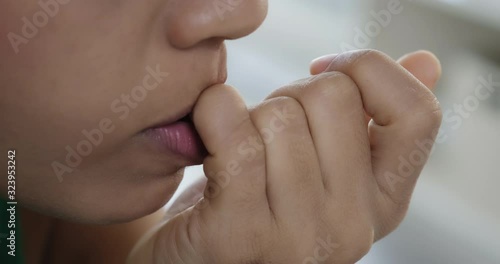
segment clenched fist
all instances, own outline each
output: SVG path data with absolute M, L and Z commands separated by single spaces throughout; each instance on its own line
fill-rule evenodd
M 354 263 L 365 255 L 373 244 L 396 228 L 405 216 L 416 181 L 429 154 L 441 121 L 440 106 L 431 91 L 440 74 L 439 64 L 433 55 L 425 52 L 413 53 L 397 62 L 377 51 L 363 50 L 323 58 L 313 63 L 311 69 L 313 76 L 296 82 L 275 91 L 260 104 L 249 110 L 235 90 L 227 85 L 219 85 L 209 88 L 200 96 L 193 113 L 193 121 L 209 153 L 203 164 L 208 181 L 203 198 L 196 204 L 165 223 L 137 246 L 130 258 L 130 263 L 206 263 L 229 264 L 272 263 Z

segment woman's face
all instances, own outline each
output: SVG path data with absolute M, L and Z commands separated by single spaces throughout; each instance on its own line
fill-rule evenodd
M 16 199 L 33 210 L 80 221 L 104 223 L 126 221 L 154 212 L 168 200 L 180 181 L 184 166 L 200 162 L 200 159 L 189 159 L 158 147 L 153 137 L 144 135 L 143 130 L 177 120 L 189 112 L 202 90 L 214 84 L 224 82 L 226 77 L 226 56 L 223 40 L 243 37 L 256 30 L 266 16 L 267 0 L 42 0 L 38 1 L 5 1 L 0 12 L 0 85 L 2 93 L 0 100 L 0 120 L 2 124 L 0 143 L 6 159 L 8 149 L 16 149 Z M 1 180 L 0 187 L 6 189 L 7 180 Z

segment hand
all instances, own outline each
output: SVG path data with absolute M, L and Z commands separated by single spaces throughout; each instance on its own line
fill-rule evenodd
M 426 86 L 433 87 L 440 74 L 439 62 L 432 55 L 421 52 L 412 54 L 401 60 L 399 64 L 380 52 L 367 50 L 346 53 L 314 62 L 311 67 L 312 77 L 293 83 L 274 92 L 261 104 L 249 110 L 233 88 L 219 84 L 204 91 L 194 109 L 194 123 L 209 153 L 204 162 L 204 170 L 208 180 L 204 198 L 194 206 L 173 218 L 156 231 L 147 243 L 152 251 L 145 253 L 151 263 L 354 263 L 366 254 L 373 243 L 388 234 L 398 226 L 406 213 L 414 186 L 431 148 L 441 121 L 441 112 L 436 98 Z M 365 113 L 372 118 L 368 125 L 365 119 Z

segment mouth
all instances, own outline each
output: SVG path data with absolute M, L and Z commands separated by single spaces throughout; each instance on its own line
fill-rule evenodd
M 144 135 L 149 138 L 159 147 L 161 151 L 167 154 L 173 155 L 187 161 L 187 165 L 185 166 L 197 165 L 201 164 L 208 153 L 197 131 L 196 130 L 191 118 L 191 112 L 190 112 L 176 121 L 163 124 L 149 128 L 143 131 Z
M 197 101 L 201 93 L 201 90 L 193 102 L 177 113 L 171 118 L 163 121 L 158 124 L 146 129 L 141 133 L 151 140 L 163 152 L 174 156 L 187 162 L 186 166 L 197 165 L 202 164 L 208 152 L 197 131 L 192 120 L 192 112 Z M 216 43 L 214 48 L 218 50 L 218 59 L 219 65 L 218 69 L 207 84 L 206 89 L 217 84 L 225 83 L 227 76 L 226 60 L 227 52 L 224 43 Z

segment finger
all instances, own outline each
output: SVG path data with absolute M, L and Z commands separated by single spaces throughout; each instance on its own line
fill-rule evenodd
M 337 56 L 328 67 L 326 71 L 340 71 L 350 76 L 359 87 L 366 112 L 373 118 L 368 129 L 371 143 L 373 171 L 382 190 L 394 200 L 401 201 L 407 201 L 411 195 L 418 175 L 426 161 L 441 121 L 441 113 L 439 105 L 434 95 L 417 79 L 397 63 L 384 54 L 376 51 L 366 50 L 346 53 Z M 421 152 L 421 145 L 426 145 L 426 150 Z M 413 160 L 408 164 L 404 163 L 408 160 Z
M 265 145 L 267 162 L 268 183 L 267 187 L 270 206 L 274 213 L 282 219 L 286 219 L 288 223 L 297 222 L 303 223 L 299 219 L 312 216 L 314 208 L 311 204 L 318 204 L 324 191 L 320 169 L 313 141 L 309 132 L 308 121 L 301 104 L 291 97 L 278 97 L 265 101 L 251 110 L 251 116 L 254 123 L 260 132 Z M 300 211 L 300 216 L 296 213 Z
M 434 89 L 442 73 L 442 70 L 440 62 L 434 54 L 428 51 L 418 51 L 416 52 L 410 53 L 400 58 L 397 62 L 400 64 L 431 90 L 435 90 Z
M 317 75 L 323 73 L 327 68 L 334 58 L 338 56 L 338 54 L 329 54 L 331 55 L 326 55 L 313 60 L 311 63 L 310 68 L 310 73 L 313 75 Z M 367 125 L 371 119 L 371 117 L 366 114 L 365 115 L 365 125 Z
M 321 73 L 325 71 L 328 67 L 332 61 L 336 56 L 337 58 L 338 54 L 331 54 L 323 56 L 322 56 L 313 60 L 310 65 L 310 71 L 311 75 L 316 75 Z
M 432 53 L 428 51 L 415 51 L 417 52 L 410 53 L 400 58 L 398 61 L 403 67 L 411 73 L 419 80 L 430 89 L 433 90 L 442 73 L 441 65 L 437 57 Z M 331 54 L 316 59 L 311 62 L 310 69 L 311 74 L 314 75 L 324 72 L 332 61 L 339 54 Z
M 222 207 L 226 210 L 234 209 L 245 210 L 245 205 L 252 206 L 266 202 L 265 151 L 248 148 L 247 143 L 249 138 L 256 138 L 260 140 L 260 135 L 253 124 L 245 104 L 235 89 L 226 85 L 216 85 L 205 90 L 200 96 L 193 110 L 193 121 L 200 136 L 208 151 L 208 156 L 204 161 L 203 168 L 208 180 L 205 196 L 210 202 L 211 207 Z
M 376 186 L 373 178 L 366 175 L 371 175 L 370 152 L 367 130 L 364 118 L 364 110 L 359 89 L 349 76 L 338 72 L 330 72 L 321 74 L 295 83 L 274 92 L 270 97 L 287 96 L 295 98 L 304 108 L 313 140 L 319 159 L 322 172 L 324 185 L 327 192 L 340 199 L 346 199 L 350 202 L 359 199 L 359 193 L 365 193 L 364 189 L 368 183 Z
M 426 51 L 419 51 L 410 53 L 400 58 L 398 61 L 401 65 L 431 90 L 434 90 L 436 84 L 440 77 L 442 72 L 440 63 L 436 56 L 430 52 Z M 310 67 L 310 71 L 312 75 L 316 75 L 325 71 L 334 58 L 338 56 L 338 53 L 321 57 L 312 61 Z M 368 124 L 371 119 L 372 118 L 366 114 L 366 123 Z

